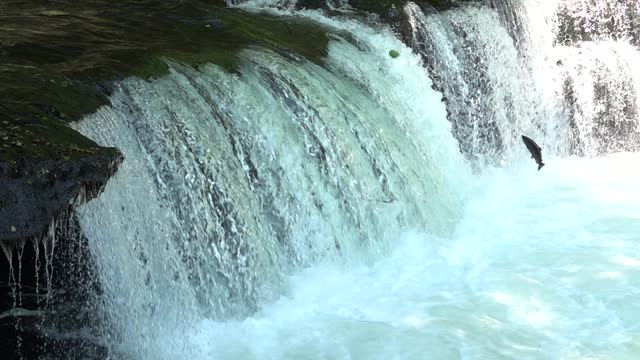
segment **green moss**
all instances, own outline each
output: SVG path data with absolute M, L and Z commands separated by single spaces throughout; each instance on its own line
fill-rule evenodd
M 225 10 L 221 15 L 221 20 L 231 28 L 236 36 L 243 38 L 246 42 L 276 50 L 286 49 L 295 52 L 316 63 L 320 63 L 327 54 L 328 38 L 326 29 L 306 19 L 293 17 L 285 19 L 268 15 Z
M 38 159 L 51 158 L 68 159 L 97 154 L 114 155 L 118 153 L 117 149 L 100 147 L 92 141 L 83 136 L 63 123 L 48 119 L 43 119 L 39 121 L 9 120 L 0 120 L 0 160 L 7 161 L 14 164 L 17 159 Z
M 231 73 L 239 67 L 238 54 L 245 48 L 257 46 L 277 51 L 290 50 L 320 64 L 326 55 L 328 39 L 326 29 L 303 18 L 282 19 L 271 15 L 250 13 L 225 7 L 222 1 L 193 1 L 176 3 L 150 0 L 128 0 L 119 2 L 117 7 L 107 0 L 58 0 L 47 5 L 35 0 L 6 0 L 0 6 L 0 53 L 3 57 L 0 67 L 0 136 L 0 160 L 23 158 L 58 158 L 81 155 L 85 152 L 102 151 L 96 144 L 64 125 L 77 120 L 109 102 L 109 82 L 134 75 L 147 80 L 164 75 L 168 70 L 166 59 L 193 66 L 209 63 L 217 64 Z

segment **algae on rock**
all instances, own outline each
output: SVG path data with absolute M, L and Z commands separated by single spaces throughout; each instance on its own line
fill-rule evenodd
M 148 80 L 167 74 L 169 61 L 195 66 L 207 63 L 214 63 L 233 73 L 239 65 L 237 54 L 244 49 L 257 46 L 281 53 L 293 52 L 319 64 L 327 53 L 327 30 L 307 19 L 292 17 L 284 21 L 276 16 L 226 8 L 224 2 L 190 1 L 124 0 L 115 5 L 109 0 L 58 0 L 45 3 L 34 0 L 4 0 L 0 6 L 0 146 L 0 182 L 4 188 L 0 205 L 0 240 L 8 240 L 37 235 L 46 222 L 45 217 L 54 217 L 75 197 L 82 186 L 105 183 L 122 158 L 117 149 L 101 147 L 66 125 L 108 104 L 113 82 L 133 75 Z M 40 169 L 56 175 L 44 182 L 32 177 Z M 27 221 L 32 212 L 47 215 Z

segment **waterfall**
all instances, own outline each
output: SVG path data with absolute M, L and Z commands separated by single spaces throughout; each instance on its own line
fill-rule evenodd
M 409 16 L 412 32 L 411 44 L 423 57 L 431 73 L 437 88 L 442 90 L 447 102 L 448 116 L 453 126 L 453 133 L 460 143 L 460 150 L 471 160 L 479 164 L 495 164 L 517 153 L 514 149 L 521 148 L 520 133 L 524 132 L 539 139 L 547 147 L 551 146 L 551 153 L 562 151 L 561 140 L 565 138 L 568 127 L 564 124 L 558 91 L 546 91 L 547 86 L 536 78 L 540 69 L 533 68 L 535 64 L 527 58 L 520 57 L 516 45 L 494 11 L 485 7 L 471 6 L 440 13 L 426 15 L 413 3 L 408 3 L 405 9 Z
M 386 30 L 327 21 L 336 28 L 324 67 L 299 58 L 251 48 L 243 53 L 239 74 L 230 74 L 213 65 L 198 70 L 171 63 L 171 74 L 152 82 L 130 79 L 119 83 L 107 106 L 77 125 L 78 130 L 102 144 L 119 147 L 127 158 L 100 198 L 79 209 L 80 223 L 89 240 L 106 290 L 100 300 L 125 347 L 135 348 L 141 340 L 137 335 L 152 338 L 158 330 L 186 325 L 194 318 L 226 319 L 247 316 L 282 292 L 278 281 L 292 271 L 321 261 L 366 258 L 386 250 L 389 238 L 406 229 L 427 229 L 434 233 L 448 234 L 459 216 L 468 168 L 457 149 L 439 92 L 431 90 L 431 81 L 417 58 Z M 351 31 L 355 43 L 338 37 L 338 31 Z M 388 55 L 389 49 L 399 49 L 404 56 L 392 60 Z
M 405 9 L 410 18 L 412 47 L 422 55 L 438 89 L 443 92 L 447 100 L 449 116 L 462 152 L 472 161 L 482 164 L 513 153 L 513 146 L 520 146 L 519 142 L 507 144 L 520 131 L 541 139 L 550 153 L 592 155 L 639 148 L 637 91 L 640 77 L 636 66 L 640 53 L 634 43 L 638 10 L 636 2 L 604 2 L 589 8 L 590 2 L 558 1 L 551 4 L 531 0 L 523 3 L 495 2 L 496 13 L 483 6 L 470 6 L 441 13 L 425 15 L 418 6 L 410 2 Z
M 344 358 L 593 358 L 637 355 L 637 310 L 630 296 L 639 290 L 637 239 L 640 194 L 635 186 L 639 176 L 625 164 L 638 158 L 631 153 L 589 158 L 638 147 L 638 50 L 632 25 L 586 37 L 567 29 L 568 0 L 557 0 L 549 8 L 540 0 L 488 2 L 494 7 L 472 3 L 439 13 L 426 13 L 412 1 L 405 5 L 410 34 L 405 45 L 384 25 L 343 15 L 333 18 L 316 11 L 295 11 L 289 2 L 257 0 L 239 5 L 245 11 L 270 11 L 286 21 L 293 12 L 299 21 L 316 21 L 328 28 L 329 50 L 322 62 L 312 62 L 293 52 L 265 50 L 257 44 L 241 51 L 233 74 L 215 65 L 191 67 L 168 60 L 170 74 L 150 81 L 130 77 L 115 84 L 109 104 L 73 126 L 102 145 L 119 147 L 126 159 L 100 197 L 75 211 L 88 242 L 102 289 L 94 295 L 112 352 L 128 357 L 162 359 L 191 358 L 255 359 Z M 519 137 L 523 132 L 541 144 L 548 166 L 538 173 Z
M 638 40 L 640 5 L 635 1 L 559 1 L 557 5 L 558 16 L 554 53 L 563 69 L 563 83 L 565 99 L 569 108 L 569 120 L 573 128 L 571 142 L 575 153 L 592 156 L 604 153 L 636 150 L 640 147 L 638 90 L 640 92 L 640 74 L 637 64 L 640 59 L 640 52 Z
M 576 154 L 591 155 L 621 151 L 634 151 L 640 147 L 640 140 L 638 92 L 640 88 L 640 72 L 637 65 L 640 60 L 640 50 L 626 43 L 614 41 L 600 41 L 596 42 L 585 42 L 576 47 L 563 47 L 558 50 L 565 73 L 565 97 L 571 111 L 569 120 L 573 127 L 572 145 Z

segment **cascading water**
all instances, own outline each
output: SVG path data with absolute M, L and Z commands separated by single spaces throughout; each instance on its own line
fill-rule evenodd
M 173 64 L 171 75 L 150 84 L 132 79 L 121 83 L 112 98 L 113 103 L 79 125 L 80 130 L 100 142 L 120 147 L 127 159 L 102 196 L 109 200 L 92 202 L 79 212 L 82 227 L 89 237 L 105 287 L 104 305 L 125 347 L 135 349 L 142 340 L 136 333 L 150 340 L 161 330 L 191 326 L 197 318 L 223 319 L 247 315 L 282 292 L 279 281 L 292 270 L 324 260 L 353 259 L 385 251 L 388 239 L 406 228 L 427 227 L 436 233 L 449 233 L 459 214 L 466 164 L 457 152 L 440 94 L 430 89 L 431 83 L 419 61 L 405 49 L 406 56 L 396 62 L 385 55 L 389 48 L 403 47 L 391 34 L 353 25 L 361 41 L 357 46 L 337 37 L 331 43 L 325 69 L 293 55 L 287 57 L 260 50 L 245 50 L 239 75 L 231 75 L 212 65 L 199 71 Z
M 563 72 L 565 98 L 570 110 L 570 119 L 573 128 L 572 147 L 574 152 L 591 156 L 616 151 L 626 151 L 637 150 L 640 145 L 640 130 L 637 125 L 639 120 L 637 92 L 640 87 L 640 73 L 635 65 L 640 59 L 640 53 L 637 48 L 639 23 L 640 5 L 634 1 L 621 2 L 607 1 L 598 2 L 582 1 L 560 1 L 557 6 L 558 11 L 556 43 L 552 53 L 558 60 Z
M 565 72 L 565 96 L 571 110 L 570 117 L 574 131 L 572 146 L 577 154 L 595 155 L 617 151 L 633 151 L 640 147 L 639 109 L 637 89 L 640 89 L 640 71 L 637 65 L 640 61 L 640 52 L 634 47 L 628 44 L 608 40 L 596 43 L 586 42 L 577 47 L 567 47 L 559 49 L 561 61 Z
M 550 137 L 544 144 L 561 144 L 560 138 L 566 138 L 562 127 L 562 113 L 558 111 L 558 95 L 553 93 L 545 97 L 542 85 L 533 78 L 535 74 L 519 56 L 513 40 L 501 25 L 496 13 L 485 7 L 469 7 L 426 16 L 416 4 L 408 3 L 405 9 L 412 29 L 412 45 L 424 58 L 438 88 L 442 89 L 447 101 L 449 117 L 453 125 L 453 134 L 459 141 L 461 151 L 470 159 L 478 163 L 482 169 L 485 163 L 494 164 L 508 156 L 515 154 L 514 148 L 521 148 L 519 133 L 524 131 L 542 140 L 546 136 Z
M 171 75 L 149 82 L 129 78 L 116 86 L 109 105 L 77 125 L 77 129 L 102 144 L 119 147 L 127 158 L 100 198 L 76 210 L 104 287 L 96 299 L 107 329 L 109 347 L 123 357 L 163 359 L 323 359 L 634 358 L 640 356 L 636 295 L 640 290 L 640 237 L 640 176 L 628 163 L 640 160 L 636 154 L 616 154 L 598 158 L 567 157 L 574 133 L 583 141 L 605 141 L 603 132 L 581 131 L 599 106 L 590 97 L 580 66 L 590 66 L 553 40 L 547 17 L 531 11 L 518 18 L 530 27 L 520 34 L 541 34 L 519 50 L 495 11 L 474 5 L 427 16 L 411 2 L 407 5 L 416 55 L 384 28 L 371 28 L 352 20 L 333 20 L 314 12 L 296 13 L 333 29 L 327 57 L 322 67 L 288 52 L 275 53 L 257 48 L 242 51 L 238 73 L 232 75 L 213 65 L 195 69 L 171 63 Z M 539 140 L 548 166 L 538 173 L 518 138 L 523 131 Z M 620 81 L 605 82 L 606 89 L 629 83 L 620 101 L 638 103 L 635 82 L 622 80 L 620 56 L 607 67 Z M 567 76 L 573 78 L 573 101 L 566 107 Z M 401 51 L 396 60 L 387 55 L 390 48 Z M 639 50 L 623 46 L 629 59 Z M 534 9 L 541 4 L 524 3 L 522 9 Z M 588 45 L 606 48 L 606 41 Z
M 640 3 L 633 1 L 557 0 L 547 6 L 553 12 L 536 10 L 542 8 L 536 1 L 529 6 L 530 10 L 531 33 L 547 33 L 538 49 L 550 64 L 555 63 L 555 89 L 562 89 L 570 129 L 569 146 L 572 153 L 590 156 L 619 151 L 636 151 L 640 145 L 638 92 L 640 88 L 640 73 L 635 65 L 640 60 L 638 47 L 638 32 L 640 28 Z

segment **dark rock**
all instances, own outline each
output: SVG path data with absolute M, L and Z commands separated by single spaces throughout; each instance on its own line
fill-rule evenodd
M 52 221 L 72 204 L 86 195 L 87 200 L 97 196 L 101 189 L 116 170 L 123 158 L 118 152 L 111 149 L 107 149 L 101 153 L 68 159 L 48 160 L 28 160 L 20 159 L 12 162 L 6 161 L 0 161 L 0 241 L 13 242 L 42 235 Z
M 327 4 L 326 0 L 299 0 L 296 4 L 296 9 L 321 9 L 328 10 L 329 8 Z
M 91 197 L 104 185 L 121 160 L 121 155 L 114 149 L 102 148 L 67 125 L 95 111 L 100 107 L 109 104 L 114 82 L 130 76 L 151 79 L 168 73 L 167 60 L 192 66 L 214 63 L 231 72 L 238 68 L 237 54 L 246 48 L 258 46 L 280 52 L 291 51 L 320 65 L 327 54 L 328 29 L 302 17 L 286 23 L 274 15 L 252 13 L 226 7 L 223 1 L 166 1 L 146 0 L 124 1 L 116 7 L 108 0 L 43 2 L 38 0 L 2 0 L 0 4 L 0 22 L 4 27 L 0 34 L 0 183 L 0 241 L 13 241 L 39 235 L 53 219 L 86 189 Z
M 402 9 L 409 0 L 349 0 L 349 7 L 353 10 L 361 11 L 377 15 L 381 21 L 392 26 L 393 30 L 398 30 L 402 28 L 403 13 Z M 468 0 L 413 0 L 419 6 L 427 13 L 437 11 L 442 11 L 457 7 L 460 3 L 469 2 Z M 296 9 L 313 9 L 330 10 L 326 0 L 299 0 L 296 4 Z
M 0 274 L 4 275 L 0 282 L 0 314 L 24 315 L 23 311 L 11 309 L 18 308 L 29 309 L 34 316 L 0 316 L 0 348 L 5 359 L 108 359 L 114 357 L 103 343 L 99 343 L 102 326 L 101 318 L 97 313 L 95 300 L 102 288 L 96 274 L 96 267 L 86 239 L 81 232 L 77 218 L 71 210 L 60 215 L 55 231 L 55 251 L 51 251 L 52 238 L 46 236 L 41 239 L 37 238 L 14 251 L 10 262 L 5 256 L 0 256 Z M 80 328 L 82 336 L 60 336 L 59 334 L 79 333 Z M 43 246 L 45 242 L 49 243 L 48 248 Z
M 521 2 L 517 0 L 484 0 L 485 3 L 496 11 L 502 24 L 508 31 L 515 45 L 519 52 L 528 45 L 528 38 L 526 28 L 526 19 L 522 18 L 523 11 Z

